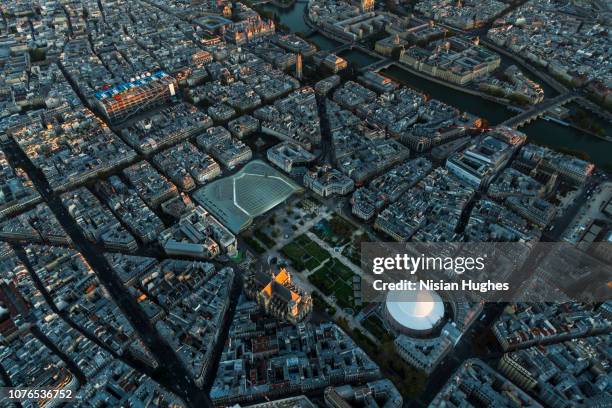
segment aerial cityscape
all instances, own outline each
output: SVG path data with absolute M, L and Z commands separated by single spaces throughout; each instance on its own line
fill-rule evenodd
M 612 1 L 601 0 L 2 0 L 0 26 L 0 407 L 242 407 L 261 408 L 612 407 L 612 32 Z M 530 250 L 544 243 L 572 246 L 550 247 L 540 256 L 558 275 L 538 269 L 513 292 L 513 301 L 488 301 L 485 296 L 424 289 L 407 294 L 391 291 L 377 302 L 368 296 L 369 279 L 364 244 L 390 248 L 396 244 L 518 244 Z M 533 254 L 498 250 L 495 260 L 527 269 Z M 594 289 L 588 260 L 604 265 L 602 287 Z M 574 296 L 577 288 L 589 287 L 585 296 Z

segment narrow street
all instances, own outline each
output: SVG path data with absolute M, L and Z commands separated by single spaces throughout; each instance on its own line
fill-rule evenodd
M 498 350 L 482 352 L 476 352 L 473 347 L 474 339 L 485 332 L 503 311 L 506 303 L 486 303 L 480 319 L 476 321 L 463 335 L 457 345 L 429 376 L 426 388 L 418 399 L 409 403 L 408 406 L 412 408 L 422 408 L 427 407 L 439 391 L 447 382 L 451 376 L 467 359 L 474 358 L 479 358 L 487 362 L 494 361 L 502 355 Z
M 34 166 L 12 139 L 2 146 L 12 163 L 17 164 L 26 171 L 33 183 L 56 217 L 73 241 L 77 250 L 82 254 L 95 271 L 99 279 L 108 291 L 113 299 L 139 334 L 144 343 L 159 363 L 159 367 L 154 373 L 154 379 L 183 398 L 193 407 L 201 407 L 212 406 L 205 392 L 198 388 L 185 368 L 180 362 L 172 349 L 160 336 L 140 307 L 122 284 L 105 259 L 103 248 L 88 241 L 62 204 L 58 195 L 52 191 L 41 170 Z M 176 377 L 186 380 L 177 382 Z

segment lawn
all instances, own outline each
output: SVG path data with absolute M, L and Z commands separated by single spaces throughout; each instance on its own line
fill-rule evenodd
M 254 236 L 265 246 L 269 249 L 270 248 L 274 247 L 275 243 L 274 240 L 269 237 L 266 233 L 259 229 L 254 232 Z
M 335 315 L 336 311 L 336 308 L 327 303 L 319 294 L 315 292 L 312 295 L 314 306 L 323 310 L 331 316 Z
M 360 234 L 354 234 L 353 238 L 350 244 L 345 246 L 342 251 L 342 254 L 346 257 L 355 265 L 360 266 L 361 264 L 361 247 L 362 243 L 366 242 L 370 242 L 376 240 L 369 236 L 365 231 Z
M 355 306 L 353 296 L 354 295 L 352 283 L 354 274 L 351 270 L 336 259 L 333 258 L 314 273 L 308 277 L 309 281 L 326 295 L 329 296 L 333 295 L 336 299 L 337 305 L 342 308 L 350 308 L 356 311 L 362 308 Z
M 351 223 L 340 216 L 334 213 L 330 220 L 323 219 L 314 226 L 311 230 L 315 235 L 333 247 L 338 246 L 342 246 L 350 242 L 353 235 L 356 229 Z
M 308 280 L 320 290 L 324 295 L 329 296 L 334 293 L 334 281 L 330 280 L 325 274 L 321 274 L 317 273 L 313 274 L 308 277 Z
M 313 258 L 310 258 L 309 260 L 305 262 L 305 268 L 311 271 L 317 268 L 320 264 L 320 263 L 317 259 Z
M 352 286 L 341 280 L 337 280 L 334 286 L 334 295 L 336 298 L 338 305 L 343 308 L 353 308 L 354 305 L 352 301 L 353 297 L 353 290 Z
M 266 250 L 259 242 L 252 237 L 250 236 L 246 236 L 242 239 L 258 254 L 262 254 L 267 251 Z
M 344 281 L 351 282 L 354 275 L 351 269 L 346 266 L 336 259 L 332 259 L 326 266 L 330 270 L 334 271 L 334 273 L 338 275 L 338 277 Z
M 323 248 L 309 238 L 305 235 L 301 235 L 293 242 L 295 242 L 303 247 L 305 252 L 311 257 L 322 263 L 330 257 L 329 253 Z
M 290 260 L 295 269 L 299 271 L 308 270 L 313 270 L 328 259 L 330 258 L 329 253 L 305 235 L 300 235 L 290 243 L 286 245 L 281 249 L 281 253 Z
M 329 252 L 320 246 L 305 235 L 300 235 L 281 249 L 281 253 L 289 260 L 294 268 L 301 272 L 305 270 L 313 271 L 317 271 L 308 276 L 308 280 L 327 296 L 335 295 L 337 305 L 343 308 L 350 308 L 358 311 L 361 307 L 356 307 L 354 303 L 353 294 L 353 279 L 354 275 L 353 271 L 338 260 L 330 256 Z

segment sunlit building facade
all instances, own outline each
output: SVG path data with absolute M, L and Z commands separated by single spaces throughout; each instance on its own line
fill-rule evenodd
M 285 268 L 281 268 L 277 274 L 270 275 L 264 272 L 255 273 L 247 278 L 245 282 L 245 291 L 248 297 L 254 300 L 269 314 L 295 324 L 306 319 L 309 315 L 312 309 L 312 300 L 311 295 L 295 284 L 290 273 Z
M 154 73 L 144 73 L 142 77 L 138 77 L 129 82 L 121 84 L 96 92 L 95 97 L 95 102 L 101 113 L 112 123 L 119 123 L 139 113 L 147 110 L 167 100 L 176 94 L 178 87 L 176 79 L 162 71 L 157 71 Z

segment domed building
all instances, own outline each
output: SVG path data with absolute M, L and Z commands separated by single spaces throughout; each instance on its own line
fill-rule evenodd
M 388 323 L 396 330 L 400 333 L 419 337 L 427 335 L 433 332 L 443 320 L 445 312 L 444 304 L 442 299 L 436 292 L 424 290 L 417 291 L 392 291 L 388 292 L 385 304 L 384 311 Z

